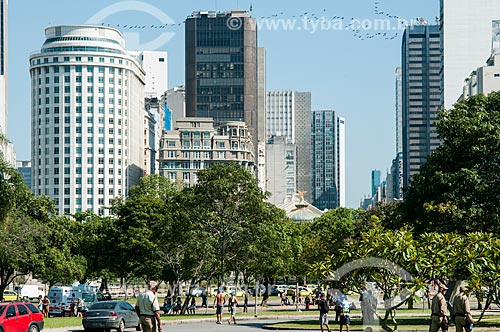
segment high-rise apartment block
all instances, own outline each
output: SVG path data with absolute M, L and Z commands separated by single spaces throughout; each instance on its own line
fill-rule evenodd
M 441 77 L 440 70 L 442 66 L 440 28 L 436 25 L 418 25 L 407 27 L 404 33 L 402 45 L 402 125 L 404 176 L 404 188 L 409 185 L 411 177 L 419 171 L 420 166 L 424 164 L 428 155 L 436 149 L 440 144 L 435 124 L 441 104 Z
M 496 20 L 500 20 L 500 0 L 441 0 L 440 27 L 441 31 L 443 54 L 442 73 L 443 85 L 442 104 L 447 109 L 451 108 L 462 94 L 464 80 L 474 70 L 483 65 L 492 52 L 492 30 Z
M 312 165 L 311 124 L 311 92 L 279 91 L 268 91 L 266 105 L 266 130 L 268 139 L 273 136 L 281 136 L 286 137 L 291 144 L 295 144 L 297 148 L 296 160 L 297 170 L 297 190 L 305 193 L 304 198 L 308 201 L 312 201 L 313 196 L 312 177 L 311 169 Z
M 126 51 L 123 37 L 117 29 L 99 26 L 63 26 L 48 27 L 45 31 L 46 39 L 40 51 L 30 56 L 32 124 L 32 188 L 36 195 L 44 194 L 55 200 L 57 208 L 60 214 L 89 210 L 102 214 L 107 212 L 102 208 L 109 205 L 111 199 L 120 195 L 126 195 L 128 189 L 135 184 L 144 173 L 144 96 L 145 74 L 137 60 Z
M 312 115 L 312 169 L 312 187 L 313 205 L 322 210 L 327 209 L 332 209 L 345 206 L 345 120 L 337 115 L 336 111 L 326 110 L 312 112 Z

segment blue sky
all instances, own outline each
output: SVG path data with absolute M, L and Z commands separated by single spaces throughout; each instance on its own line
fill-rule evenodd
M 395 115 L 394 76 L 395 68 L 400 65 L 401 30 L 396 16 L 409 21 L 421 17 L 433 23 L 439 12 L 439 0 L 355 0 L 341 1 L 324 0 L 308 1 L 219 0 L 201 1 L 187 0 L 179 1 L 157 0 L 124 1 L 114 0 L 92 0 L 80 1 L 56 0 L 44 1 L 17 0 L 9 2 L 9 113 L 8 136 L 15 146 L 18 160 L 28 160 L 30 156 L 30 83 L 28 58 L 31 52 L 39 50 L 44 40 L 44 30 L 47 26 L 63 24 L 83 24 L 99 15 L 101 23 L 115 27 L 124 32 L 129 49 L 146 45 L 169 52 L 169 87 L 184 83 L 184 39 L 183 20 L 194 10 L 215 10 L 248 9 L 252 6 L 252 15 L 259 20 L 258 45 L 267 49 L 267 90 L 282 90 L 311 91 L 313 110 L 333 109 L 346 119 L 346 201 L 348 207 L 358 207 L 361 198 L 370 192 L 370 174 L 372 169 L 380 169 L 384 175 L 395 155 Z M 171 38 L 165 43 L 157 40 Z M 352 29 L 360 26 L 359 33 Z

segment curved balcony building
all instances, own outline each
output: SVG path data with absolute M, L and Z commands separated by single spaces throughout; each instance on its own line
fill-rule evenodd
M 36 195 L 47 195 L 56 201 L 56 206 L 60 214 L 72 213 L 89 210 L 101 214 L 108 214 L 104 208 L 110 204 L 110 200 L 117 196 L 125 195 L 129 187 L 137 184 L 143 172 L 144 136 L 144 94 L 145 74 L 137 60 L 126 51 L 122 34 L 116 29 L 98 26 L 55 26 L 45 29 L 46 40 L 39 51 L 30 56 L 32 131 L 32 189 Z

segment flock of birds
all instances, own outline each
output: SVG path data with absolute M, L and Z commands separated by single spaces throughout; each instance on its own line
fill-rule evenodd
M 299 19 L 304 20 L 308 22 L 317 24 L 321 21 L 330 20 L 337 23 L 341 20 L 343 29 L 347 31 L 352 31 L 353 36 L 361 40 L 367 40 L 375 38 L 382 38 L 386 40 L 394 40 L 400 35 L 401 31 L 398 31 L 402 21 L 406 22 L 403 17 L 391 14 L 380 9 L 378 0 L 374 4 L 373 14 L 377 17 L 382 17 L 390 22 L 390 29 L 386 30 L 374 27 L 373 23 L 376 20 L 359 20 L 352 16 L 350 20 L 346 25 L 343 21 L 349 18 L 342 16 L 327 16 L 329 10 L 323 9 L 322 13 L 318 14 L 313 12 L 305 12 L 299 15 L 288 16 L 283 12 L 267 16 L 256 17 L 257 20 L 286 19 L 290 19 L 294 20 Z M 104 25 L 115 27 L 121 29 L 132 29 L 136 30 L 153 29 L 165 29 L 179 27 L 183 25 L 185 21 L 178 23 L 170 23 L 146 25 L 129 25 L 111 24 L 101 23 Z M 416 20 L 417 24 L 423 24 L 427 22 L 418 17 Z

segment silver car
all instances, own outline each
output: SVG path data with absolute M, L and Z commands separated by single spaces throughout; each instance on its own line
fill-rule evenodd
M 132 305 L 125 301 L 117 300 L 113 300 L 109 301 L 103 301 L 94 303 L 84 314 L 84 317 L 82 321 L 83 326 L 86 332 L 95 331 L 110 331 L 111 329 L 115 329 L 119 332 L 123 332 L 128 328 L 135 328 L 140 331 L 140 323 L 139 318 Z

